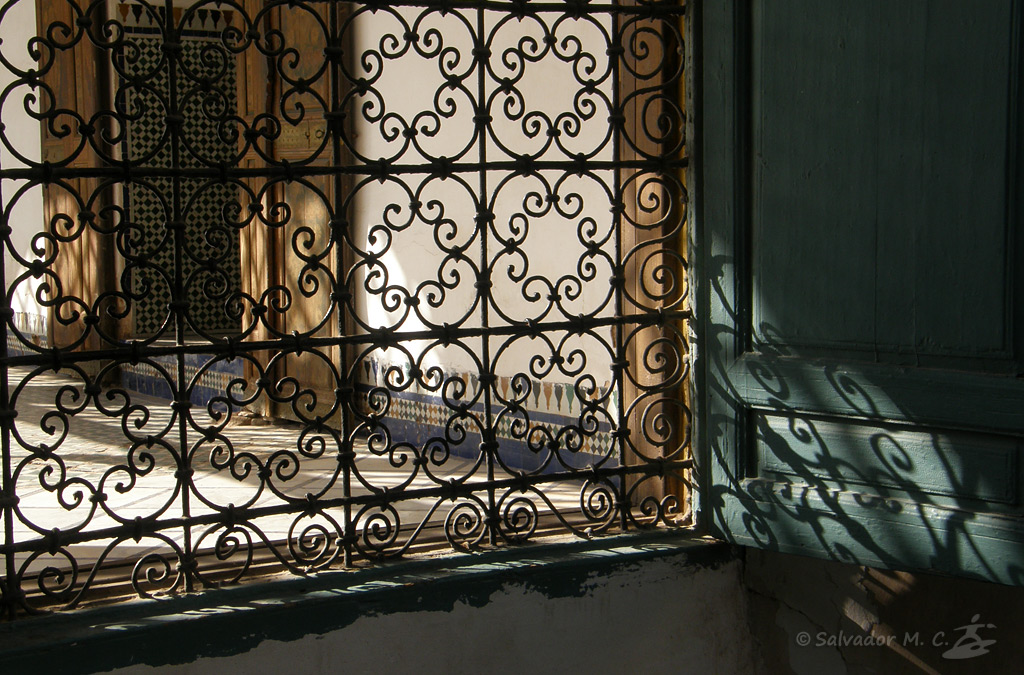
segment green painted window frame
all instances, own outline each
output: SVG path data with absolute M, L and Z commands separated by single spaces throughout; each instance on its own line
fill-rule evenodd
M 778 9 L 766 0 L 749 1 L 695 2 L 696 105 L 693 109 L 699 142 L 694 149 L 690 241 L 699 364 L 694 373 L 698 450 L 701 469 L 699 517 L 711 535 L 739 545 L 881 567 L 930 571 L 1015 585 L 1024 584 L 1024 508 L 1020 505 L 1024 390 L 1011 362 L 1003 372 L 964 371 L 971 363 L 942 358 L 904 363 L 842 353 L 819 353 L 813 358 L 773 350 L 753 340 L 744 323 L 751 317 L 751 224 L 756 209 L 754 115 L 754 60 L 756 12 Z M 1024 129 L 1024 49 L 1020 48 L 1023 2 L 1007 0 L 1014 19 L 1008 28 L 1010 84 L 1007 222 L 1021 230 L 1024 147 L 1017 129 Z M 865 473 L 871 480 L 858 480 L 858 463 L 866 459 L 855 441 L 862 428 L 882 437 L 907 438 L 908 458 L 869 457 L 872 470 L 889 459 L 887 475 Z M 803 434 L 823 430 L 832 436 L 833 457 L 805 456 L 788 466 L 778 455 L 793 451 Z M 958 470 L 985 476 L 989 481 L 972 487 L 956 480 Z M 921 403 L 913 412 L 899 404 L 904 394 Z M 812 401 L 822 389 L 828 390 L 827 404 Z M 856 398 L 879 402 L 866 412 Z M 815 29 L 810 19 L 796 31 Z

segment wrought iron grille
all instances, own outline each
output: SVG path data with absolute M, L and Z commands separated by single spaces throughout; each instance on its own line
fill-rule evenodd
M 0 9 L 0 61 L 6 74 L 0 100 L 0 223 L 5 243 L 0 405 L 2 423 L 3 605 L 7 615 L 70 607 L 126 591 L 148 597 L 238 582 L 270 570 L 306 574 L 439 546 L 462 550 L 525 543 L 554 532 L 590 536 L 639 528 L 690 525 L 686 227 L 683 6 L 674 0 L 535 2 L 531 0 L 279 1 L 9 0 Z

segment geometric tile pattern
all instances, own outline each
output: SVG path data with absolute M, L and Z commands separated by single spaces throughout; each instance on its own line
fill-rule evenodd
M 231 382 L 243 376 L 242 361 L 214 360 L 214 356 L 209 354 L 194 354 L 187 357 L 184 367 L 185 379 L 191 383 L 202 368 L 203 373 L 189 391 L 192 405 L 204 407 L 213 399 L 222 396 Z M 160 377 L 152 367 L 140 364 L 122 364 L 121 369 L 121 386 L 134 391 L 168 401 L 172 399 L 171 383 Z M 169 356 L 151 358 L 171 373 L 176 373 L 176 359 Z
M 417 382 L 406 391 L 390 393 L 392 399 L 386 423 L 399 440 L 421 445 L 433 437 L 443 438 L 445 426 L 453 414 L 441 396 L 422 387 Z M 526 398 L 525 413 L 531 429 L 543 428 L 555 437 L 560 430 L 573 427 L 584 428 L 580 418 L 584 413 L 582 405 L 573 396 L 573 386 L 563 383 L 547 383 L 530 379 L 530 391 L 537 395 Z M 559 456 L 563 462 L 576 469 L 602 464 L 613 466 L 617 464 L 611 427 L 607 422 L 600 422 L 595 430 L 577 435 L 578 447 Z M 492 413 L 496 420 L 495 432 L 501 443 L 502 460 L 512 468 L 530 471 L 541 462 L 542 453 L 530 449 L 521 432 L 517 434 L 513 427 L 513 416 L 500 416 L 501 406 L 494 406 Z M 359 385 L 357 403 L 366 415 L 370 412 L 368 397 L 372 388 L 385 385 L 382 374 L 387 366 L 374 358 L 363 362 L 366 367 L 363 382 Z M 474 458 L 479 452 L 480 434 L 470 433 L 467 442 L 452 445 L 453 455 Z M 445 372 L 445 379 L 456 379 L 467 383 L 471 400 L 477 399 L 480 383 L 471 373 Z M 596 400 L 603 400 L 608 392 L 608 382 L 596 392 Z M 610 397 L 609 417 L 616 419 L 615 397 Z M 507 389 L 507 377 L 499 377 L 498 390 Z M 557 471 L 562 465 L 555 463 L 548 466 L 547 471 Z M 478 403 L 471 409 L 478 413 L 482 411 L 483 405 Z
M 192 324 L 214 334 L 238 331 L 238 320 L 225 313 L 225 299 L 239 287 L 240 265 L 237 230 L 223 225 L 222 207 L 237 197 L 230 185 L 179 177 L 177 187 L 184 210 L 186 254 L 182 267 Z M 133 183 L 126 188 L 129 218 L 140 227 L 133 257 L 132 291 L 141 295 L 134 304 L 135 335 L 142 336 L 156 334 L 170 315 L 168 308 L 173 282 L 160 272 L 174 269 L 174 238 L 167 237 L 169 216 L 166 196 L 174 193 L 174 179 L 154 175 L 144 185 Z M 234 60 L 208 62 L 203 59 L 203 47 L 220 33 L 192 30 L 183 41 L 182 59 L 198 76 L 211 78 L 213 94 L 207 99 L 196 95 L 194 82 L 179 81 L 177 96 L 189 95 L 189 103 L 184 106 L 186 140 L 203 150 L 203 155 L 213 160 L 228 160 L 234 152 L 234 143 L 219 137 L 216 118 L 235 114 L 236 69 Z M 163 109 L 157 98 L 170 97 L 166 69 L 156 67 L 162 57 L 161 40 L 145 29 L 127 29 L 139 51 L 124 67 L 129 75 L 148 74 L 146 89 L 129 88 L 128 105 L 142 114 L 128 125 L 127 155 L 141 157 L 154 148 L 161 148 L 147 164 L 157 167 L 171 166 L 171 150 L 163 138 L 166 128 Z M 178 157 L 181 168 L 199 167 L 198 159 L 183 151 Z M 216 272 L 205 269 L 204 264 L 216 266 Z

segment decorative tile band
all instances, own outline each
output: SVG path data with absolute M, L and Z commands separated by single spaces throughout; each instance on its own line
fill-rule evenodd
M 572 383 L 548 382 L 527 378 L 530 386 L 522 411 L 514 415 L 502 405 L 492 405 L 492 417 L 496 422 L 499 459 L 511 468 L 522 471 L 580 469 L 595 465 L 616 466 L 617 462 L 611 426 L 606 420 L 584 425 L 584 407 Z M 422 447 L 433 439 L 444 439 L 449 421 L 457 422 L 458 412 L 447 406 L 440 395 L 415 383 L 404 391 L 389 390 L 384 383 L 385 370 L 391 365 L 371 358 L 363 361 L 357 391 L 356 407 L 364 415 L 370 412 L 368 397 L 373 388 L 383 388 L 390 395 L 390 406 L 380 425 L 386 428 L 392 442 Z M 244 361 L 220 359 L 204 372 L 190 392 L 193 405 L 205 407 L 214 397 L 223 396 L 232 380 L 244 376 Z M 124 363 L 120 368 L 120 386 L 132 391 L 166 400 L 173 399 L 171 385 L 148 365 Z M 482 440 L 476 423 L 465 421 L 465 437 L 447 445 L 456 456 L 475 458 L 479 453 Z M 445 373 L 445 379 L 457 378 L 465 382 L 467 400 L 473 400 L 482 394 L 478 373 L 463 373 L 453 370 Z M 208 354 L 187 354 L 184 373 L 189 382 L 215 357 Z M 512 385 L 512 376 L 496 376 L 495 392 L 508 399 Z M 601 408 L 601 418 L 617 420 L 616 397 L 609 396 L 607 408 Z M 7 345 L 10 356 L 29 352 L 13 335 L 8 335 Z M 152 359 L 172 373 L 177 372 L 175 356 L 163 356 Z M 482 421 L 484 404 L 480 401 L 466 413 Z M 610 383 L 606 382 L 594 392 L 597 399 L 605 399 Z M 47 346 L 46 335 L 27 335 L 43 348 Z M 557 442 L 555 448 L 547 443 L 549 439 Z M 512 428 L 517 419 L 521 421 L 519 428 Z M 526 438 L 534 438 L 532 449 Z
M 596 421 L 587 425 L 583 407 L 575 396 L 565 395 L 572 386 L 532 381 L 526 409 L 513 416 L 503 405 L 492 405 L 492 417 L 495 421 L 499 460 L 512 470 L 548 472 L 584 468 L 597 465 L 616 466 L 617 460 L 610 424 L 606 421 Z M 386 390 L 391 400 L 387 412 L 378 422 L 389 434 L 391 443 L 422 447 L 438 439 L 444 439 L 449 422 L 458 423 L 459 413 L 446 405 L 436 392 L 423 391 L 418 387 L 411 391 Z M 192 404 L 204 407 L 213 397 L 222 396 L 231 380 L 243 376 L 243 361 L 219 360 L 202 375 L 192 391 Z M 169 400 L 172 394 L 170 385 L 148 366 L 124 364 L 121 370 L 121 383 L 126 389 Z M 465 419 L 465 436 L 447 445 L 455 456 L 474 458 L 479 454 L 482 440 L 478 425 Z M 358 383 L 356 407 L 364 416 L 370 412 L 368 398 L 372 390 L 382 387 L 383 370 L 377 365 L 376 378 Z M 190 380 L 212 358 L 209 354 L 186 355 L 185 374 Z M 479 393 L 479 379 L 474 375 L 452 373 L 447 377 L 460 377 L 469 384 L 467 395 L 474 397 Z M 467 410 L 467 415 L 483 420 L 484 403 L 478 403 Z M 176 369 L 174 357 L 167 356 L 153 359 L 172 372 Z M 617 414 L 613 408 L 603 415 L 613 420 Z M 608 391 L 600 387 L 596 395 L 603 397 Z M 510 378 L 498 379 L 497 390 L 502 391 L 501 382 Z M 532 449 L 526 438 L 533 438 Z
M 221 359 L 216 361 L 201 376 L 191 391 L 191 402 L 197 406 L 205 406 L 216 396 L 223 396 L 232 380 L 243 376 L 243 360 L 237 360 L 233 362 Z M 143 364 L 122 364 L 121 369 L 121 385 L 127 389 L 159 398 L 169 400 L 173 397 L 170 383 L 155 373 L 151 367 Z M 196 375 L 214 356 L 205 354 L 187 354 L 185 358 L 185 377 L 190 383 Z M 176 359 L 172 355 L 151 359 L 172 373 L 177 372 Z
M 185 14 L 188 5 L 172 7 L 174 24 L 180 24 L 184 15 L 186 18 L 185 35 L 194 32 L 199 34 L 216 35 L 233 23 L 235 12 L 229 9 L 220 9 L 213 7 L 198 9 Z M 159 31 L 162 23 L 166 22 L 166 8 L 158 7 L 151 10 L 135 2 L 119 0 L 118 13 L 119 22 L 130 32 L 140 32 L 144 30 Z M 175 5 L 182 4 L 175 1 Z
M 525 378 L 529 383 L 529 393 L 520 410 L 513 415 L 510 405 L 492 404 L 491 412 L 499 445 L 498 456 L 509 468 L 526 471 L 558 471 L 566 468 L 581 469 L 596 465 L 616 466 L 618 462 L 609 420 L 618 419 L 617 397 L 609 395 L 607 406 L 599 409 L 600 417 L 587 414 L 572 383 L 551 382 Z M 390 405 L 381 423 L 391 435 L 392 442 L 404 442 L 421 447 L 434 439 L 443 439 L 449 422 L 456 423 L 461 419 L 459 412 L 446 405 L 439 393 L 425 389 L 415 380 L 408 390 L 396 391 L 385 386 L 384 376 L 391 364 L 370 358 L 363 361 L 357 404 L 364 415 L 370 412 L 369 394 L 374 388 L 385 389 L 390 397 Z M 467 418 L 463 426 L 466 436 L 460 443 L 449 443 L 450 452 L 459 456 L 473 458 L 479 455 L 481 439 L 478 425 Z M 453 370 L 445 373 L 445 379 L 460 379 L 466 383 L 466 400 L 475 400 L 481 393 L 478 373 L 464 373 Z M 509 399 L 513 376 L 497 376 L 494 388 L 504 398 Z M 484 404 L 479 402 L 469 408 L 467 415 L 483 420 Z M 611 383 L 607 382 L 594 393 L 594 399 L 603 400 Z M 405 365 L 404 381 L 409 381 L 408 369 Z
M 16 311 L 14 314 L 14 327 L 25 336 L 31 338 L 39 344 L 40 341 L 44 342 L 48 333 L 48 318 L 46 314 L 42 314 L 30 312 Z

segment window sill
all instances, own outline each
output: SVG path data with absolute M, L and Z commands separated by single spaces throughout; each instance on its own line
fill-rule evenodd
M 204 657 L 228 656 L 249 651 L 265 640 L 289 641 L 342 629 L 362 616 L 405 612 L 450 611 L 458 602 L 480 608 L 504 584 L 521 583 L 554 598 L 583 596 L 592 575 L 640 562 L 668 558 L 694 568 L 716 567 L 735 558 L 735 546 L 677 531 L 615 536 L 589 542 L 554 543 L 467 555 L 420 559 L 381 564 L 364 570 L 327 572 L 308 578 L 294 578 L 220 589 L 164 600 L 139 600 L 63 614 L 23 619 L 0 626 L 0 669 L 4 672 L 90 673 L 139 664 L 154 666 L 189 663 Z

